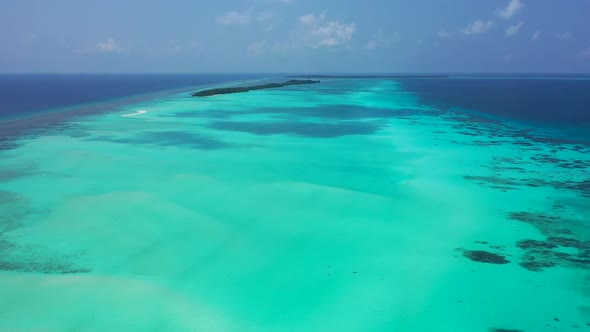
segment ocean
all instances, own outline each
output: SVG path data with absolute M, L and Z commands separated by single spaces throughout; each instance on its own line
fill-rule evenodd
M 494 77 L 408 78 L 397 77 L 349 78 L 321 77 L 321 83 L 198 98 L 189 93 L 201 87 L 264 78 L 260 75 L 252 77 L 201 77 L 159 82 L 156 75 L 146 82 L 139 76 L 118 83 L 125 91 L 114 88 L 115 77 L 85 77 L 75 85 L 23 77 L 19 88 L 8 79 L 9 99 L 2 98 L 4 119 L 0 128 L 0 331 L 405 331 L 579 331 L 590 328 L 590 116 L 588 111 L 590 83 L 586 78 Z M 34 100 L 18 101 L 33 91 L 46 91 Z M 67 92 L 57 90 L 57 86 L 77 86 Z
M 35 113 L 54 109 L 60 109 L 92 103 L 114 100 L 158 92 L 239 80 L 252 79 L 266 76 L 259 74 L 25 74 L 0 74 L 0 119 L 35 115 Z

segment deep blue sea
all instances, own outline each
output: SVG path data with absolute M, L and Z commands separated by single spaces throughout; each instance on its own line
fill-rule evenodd
M 0 118 L 17 117 L 45 110 L 66 107 L 115 99 L 161 91 L 247 79 L 252 79 L 264 76 L 259 74 L 2 74 L 0 78 Z
M 416 93 L 425 103 L 446 108 L 459 108 L 505 118 L 541 124 L 572 125 L 590 125 L 590 76 L 579 76 L 571 78 L 549 77 L 470 77 L 395 79 L 402 82 L 405 89 Z M 233 81 L 260 78 L 269 75 L 259 74 L 0 74 L 0 118 L 19 116 L 45 110 L 103 101 L 156 92 Z
M 396 81 L 401 82 L 403 89 L 416 94 L 422 103 L 446 110 L 458 110 L 493 119 L 513 121 L 550 130 L 556 129 L 565 135 L 585 138 L 590 137 L 590 75 L 580 75 L 567 77 L 555 76 L 459 76 L 432 78 L 418 78 L 390 77 Z M 0 79 L 0 121 L 17 119 L 46 114 L 47 110 L 80 109 L 68 114 L 57 112 L 48 117 L 4 127 L 0 136 L 14 136 L 30 126 L 37 127 L 62 121 L 71 115 L 107 111 L 115 105 L 99 103 L 172 90 L 193 88 L 227 82 L 265 78 L 269 74 L 1 74 Z M 336 76 L 315 76 L 320 79 L 332 79 Z M 387 76 L 373 76 L 374 79 L 387 79 Z M 344 79 L 357 77 L 339 76 Z
M 590 141 L 570 137 L 564 127 L 576 127 L 588 134 L 589 80 L 554 78 L 404 78 L 400 77 L 320 78 L 321 83 L 198 98 L 188 93 L 221 82 L 251 84 L 256 75 L 89 75 L 81 76 L 3 76 L 1 107 L 12 120 L 0 121 L 0 331 L 291 331 L 458 332 L 491 331 L 578 332 L 590 325 Z
M 402 79 L 405 88 L 417 93 L 421 100 L 428 104 L 446 108 L 460 108 L 509 119 L 531 122 L 537 124 L 574 125 L 590 125 L 590 77 L 561 78 L 557 77 L 515 77 L 511 78 L 501 77 L 454 77 L 446 79 Z
M 530 76 L 493 76 L 454 77 L 425 79 L 417 78 L 397 80 L 402 82 L 404 89 L 415 93 L 423 103 L 436 107 L 442 110 L 452 110 L 474 114 L 483 118 L 516 123 L 525 127 L 543 131 L 547 134 L 559 138 L 581 139 L 585 141 L 590 141 L 590 75 L 577 75 L 568 77 L 558 76 Z

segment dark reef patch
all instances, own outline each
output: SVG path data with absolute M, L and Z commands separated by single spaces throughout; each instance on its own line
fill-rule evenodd
M 547 268 L 551 268 L 552 267 L 557 266 L 557 263 L 550 259 L 549 256 L 550 255 L 537 253 L 536 255 L 528 253 L 523 256 L 521 260 L 518 264 L 524 268 L 530 271 L 536 272 L 540 272 Z
M 12 242 L 6 240 L 1 237 L 0 238 L 0 254 L 2 254 L 1 258 L 2 257 L 4 256 L 6 251 L 12 250 L 16 248 L 18 246 Z
M 35 168 L 32 166 L 9 166 L 0 170 L 0 182 L 7 181 L 36 174 Z
M 565 189 L 568 189 L 573 190 L 579 192 L 581 196 L 585 197 L 590 198 L 590 179 L 586 179 L 586 180 L 578 182 L 574 181 L 566 181 L 558 183 Z
M 463 177 L 465 179 L 469 181 L 475 182 L 480 185 L 486 185 L 498 189 L 514 189 L 513 187 L 521 185 L 517 179 L 511 178 L 504 178 L 496 176 L 472 176 L 468 175 Z
M 576 239 L 571 238 L 557 237 L 549 237 L 551 238 L 547 238 L 547 242 L 556 245 L 564 247 L 570 247 L 579 249 L 583 250 L 586 249 L 590 249 L 590 244 L 589 240 L 584 242 Z
M 516 246 L 524 251 L 520 261 L 519 265 L 531 271 L 538 272 L 542 271 L 548 268 L 559 266 L 571 268 L 586 269 L 590 269 L 590 241 L 584 237 L 586 225 L 578 221 L 559 216 L 555 216 L 541 213 L 523 212 L 513 212 L 508 215 L 508 218 L 528 223 L 537 228 L 546 237 L 545 240 L 522 240 L 517 242 Z
M 81 137 L 85 136 L 85 129 L 81 124 L 70 122 L 65 122 L 66 112 L 59 112 L 46 115 L 38 116 L 28 119 L 18 120 L 14 121 L 0 122 L 0 150 L 8 150 L 16 148 L 20 146 L 27 140 L 35 139 L 43 136 L 54 135 L 76 137 Z
M 208 150 L 213 150 L 229 148 L 233 145 L 217 139 L 211 136 L 196 133 L 181 131 L 149 131 L 147 132 L 140 132 L 135 136 L 120 138 L 107 137 L 103 136 L 92 138 L 90 140 L 111 142 L 115 143 L 138 144 L 154 145 L 163 147 L 178 146 L 187 147 L 195 149 Z
M 505 258 L 505 256 L 486 251 L 480 250 L 466 250 L 462 250 L 464 256 L 469 259 L 473 261 L 485 263 L 496 264 L 506 264 L 511 262 Z
M 581 236 L 576 234 L 584 233 L 587 227 L 584 222 L 556 215 L 552 215 L 545 213 L 521 211 L 523 212 L 512 212 L 508 214 L 507 219 L 515 220 L 529 224 L 539 230 L 544 235 L 549 238 L 554 237 L 560 238 L 561 237 L 579 237 Z
M 560 222 L 561 218 L 558 216 L 554 216 L 542 213 L 524 212 L 512 212 L 508 214 L 508 219 L 517 220 L 523 222 L 528 223 L 540 229 L 542 233 L 546 233 L 551 230 L 555 228 L 556 224 Z
M 503 177 L 498 175 L 492 176 L 479 176 L 467 175 L 463 178 L 476 183 L 479 185 L 499 189 L 514 189 L 528 187 L 552 187 L 561 190 L 567 190 L 576 192 L 581 196 L 590 198 L 590 179 L 579 181 L 570 180 L 562 181 L 541 179 L 529 178 L 525 178 Z M 497 171 L 499 170 L 498 166 L 491 167 Z
M 168 117 L 216 119 L 229 118 L 234 116 L 265 115 L 274 115 L 291 119 L 295 118 L 299 119 L 303 117 L 336 120 L 356 120 L 373 119 L 396 118 L 404 118 L 412 116 L 428 115 L 429 116 L 441 115 L 443 112 L 430 110 L 400 109 L 373 108 L 369 107 L 344 105 L 324 105 L 315 107 L 263 107 L 237 111 L 227 110 L 205 110 L 186 112 L 180 112 L 161 116 Z
M 17 193 L 5 191 L 0 191 L 0 236 L 4 233 L 20 227 L 22 223 L 23 218 L 27 212 L 30 204 L 29 200 Z
M 73 263 L 75 256 L 56 255 L 48 252 L 46 248 L 31 246 L 21 246 L 16 243 L 0 237 L 0 271 L 25 272 L 51 274 L 62 274 L 85 273 L 91 272 L 91 269 L 80 267 Z
M 229 131 L 234 131 L 245 132 L 258 135 L 267 135 L 284 134 L 307 137 L 322 138 L 330 138 L 351 135 L 367 135 L 372 134 L 380 128 L 379 124 L 364 122 L 350 122 L 344 121 L 336 123 L 293 122 L 282 122 L 266 123 L 231 121 L 219 121 L 209 124 L 211 128 Z
M 0 271 L 21 272 L 31 272 L 47 274 L 65 274 L 86 273 L 93 272 L 89 269 L 85 268 L 79 268 L 67 263 L 63 262 L 50 260 L 46 261 L 29 261 L 21 262 L 7 261 L 0 257 Z
M 490 249 L 496 250 L 501 252 L 506 250 L 506 246 L 502 245 L 497 245 L 491 244 L 487 241 L 474 241 L 474 243 L 482 246 L 486 246 Z
M 286 108 L 272 109 L 269 108 L 261 110 L 265 113 L 274 113 L 281 112 L 281 114 L 287 114 L 297 116 L 338 120 L 357 120 L 372 119 L 395 118 L 403 118 L 413 116 L 419 116 L 424 115 L 433 116 L 442 114 L 442 112 L 428 110 L 430 111 L 411 109 L 397 109 L 375 108 L 357 106 L 335 105 L 326 105 L 320 107 L 298 108 L 290 109 Z
M 20 245 L 15 241 L 8 239 L 9 232 L 22 226 L 23 219 L 30 209 L 30 200 L 23 196 L 17 193 L 4 191 L 0 191 L 0 271 L 25 272 L 32 272 L 54 274 L 59 274 L 82 273 L 91 272 L 86 268 L 81 268 L 72 263 L 76 259 L 76 255 L 68 256 L 50 253 L 46 248 L 28 245 Z
M 553 249 L 558 247 L 554 244 L 549 242 L 544 241 L 532 240 L 522 240 L 517 242 L 517 247 L 527 250 L 530 249 L 538 250 L 549 249 Z
M 466 145 L 483 146 L 503 145 L 512 146 L 517 149 L 525 151 L 543 151 L 542 146 L 552 148 L 552 153 L 559 151 L 567 151 L 586 152 L 590 151 L 590 141 L 581 139 L 568 138 L 561 133 L 549 136 L 544 134 L 540 134 L 532 129 L 522 129 L 511 126 L 494 119 L 483 117 L 467 112 L 461 109 L 457 110 L 452 108 L 446 110 L 445 115 L 441 116 L 455 123 L 450 126 L 466 136 L 486 138 L 470 141 L 466 140 L 457 143 Z M 588 162 L 572 162 L 572 160 L 556 160 L 539 156 L 538 163 L 557 163 L 562 168 L 579 169 L 588 168 Z
M 163 114 L 159 115 L 160 117 L 173 118 L 184 118 L 211 119 L 209 118 L 215 119 L 219 119 L 228 118 L 235 115 L 238 115 L 243 112 L 240 112 L 224 110 L 216 110 L 209 109 L 205 110 L 192 111 L 184 112 L 180 112 Z
M 537 163 L 544 164 L 551 164 L 561 168 L 570 169 L 581 169 L 590 168 L 590 160 L 566 159 L 561 159 L 549 154 L 536 154 L 531 157 L 531 160 Z
M 4 150 L 8 150 L 13 149 L 19 146 L 19 145 L 15 138 L 13 137 L 7 137 L 9 136 L 4 137 L 0 136 L 0 151 Z

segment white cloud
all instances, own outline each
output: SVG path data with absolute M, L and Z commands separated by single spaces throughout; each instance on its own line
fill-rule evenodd
M 506 36 L 510 37 L 515 35 L 516 34 L 517 34 L 520 29 L 524 24 L 522 21 L 517 24 L 510 26 L 505 32 Z
M 109 53 L 121 53 L 123 52 L 123 48 L 121 47 L 120 43 L 111 37 L 110 37 L 104 42 L 100 42 L 97 44 L 97 48 L 100 52 Z
M 272 45 L 271 49 L 276 52 L 282 52 L 297 48 L 296 45 L 289 43 L 284 43 L 276 42 Z
M 380 48 L 384 48 L 389 47 L 398 42 L 401 38 L 399 32 L 388 32 L 386 35 L 382 30 L 378 30 L 373 35 L 367 42 L 363 47 L 364 49 L 369 50 L 374 50 Z
M 271 12 L 265 11 L 257 14 L 257 16 L 256 20 L 259 22 L 267 22 L 274 19 L 275 15 Z
M 254 54 L 252 55 L 259 54 L 263 54 L 266 48 L 266 41 L 256 41 L 258 42 L 254 42 L 248 45 L 247 50 L 248 54 Z
M 255 0 L 259 2 L 271 3 L 284 4 L 288 4 L 294 2 L 293 0 Z
M 235 11 L 231 11 L 222 15 L 216 17 L 216 21 L 220 24 L 228 25 L 233 24 L 249 24 L 252 20 L 252 11 L 253 10 L 249 9 L 242 12 Z
M 110 36 L 106 41 L 97 43 L 97 44 L 91 47 L 75 49 L 74 53 L 78 54 L 101 53 L 124 54 L 126 54 L 126 50 L 121 46 L 120 42 Z
M 367 42 L 365 46 L 366 49 L 370 50 L 374 50 L 378 47 L 378 43 L 376 41 L 370 40 L 372 41 Z
M 491 29 L 493 27 L 494 23 L 491 21 L 476 20 L 465 27 L 463 31 L 464 34 L 469 35 L 484 33 Z
M 252 23 L 256 23 L 262 26 L 265 31 L 269 31 L 273 30 L 276 25 L 280 24 L 281 20 L 276 14 L 270 11 L 265 11 L 255 12 L 250 8 L 246 10 L 241 12 L 237 11 L 232 11 L 216 17 L 217 23 L 225 25 L 246 25 Z
M 502 18 L 505 19 L 509 19 L 515 16 L 524 8 L 524 4 L 519 0 L 511 0 L 507 6 L 507 7 L 498 11 L 498 15 Z
M 532 41 L 536 41 L 540 39 L 541 35 L 540 31 L 536 31 L 532 36 L 531 39 Z
M 263 26 L 264 31 L 269 31 L 273 30 L 276 26 L 280 24 L 282 20 L 275 13 L 268 11 L 263 11 L 258 13 L 257 12 L 256 19 L 257 23 Z
M 441 38 L 450 38 L 452 37 L 452 33 L 447 30 L 443 28 L 444 29 L 440 29 L 437 33 L 437 36 Z
M 323 13 L 318 16 L 316 16 L 313 14 L 309 14 L 301 16 L 300 17 L 299 19 L 302 24 L 307 25 L 311 25 L 316 24 L 324 20 L 325 16 L 325 13 Z
M 353 35 L 356 31 L 356 27 L 355 23 L 344 24 L 337 21 L 333 21 L 325 22 L 325 14 L 321 14 L 317 16 L 313 14 L 307 14 L 299 18 L 300 23 L 303 27 L 306 34 L 305 38 L 312 47 L 332 47 L 340 45 L 351 40 Z
M 562 32 L 564 33 L 560 33 L 556 34 L 556 38 L 564 40 L 568 39 L 572 39 L 573 38 L 573 34 L 570 32 Z

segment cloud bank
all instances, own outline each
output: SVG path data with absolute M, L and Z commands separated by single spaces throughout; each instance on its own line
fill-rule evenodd
M 506 36 L 510 37 L 516 35 L 520 29 L 524 24 L 522 21 L 517 24 L 510 26 L 505 32 Z
M 494 23 L 491 21 L 476 20 L 468 25 L 463 29 L 463 33 L 467 35 L 472 35 L 484 33 L 488 31 L 493 27 Z
M 225 25 L 238 24 L 249 24 L 252 20 L 251 14 L 252 10 L 249 9 L 242 12 L 236 11 L 231 11 L 225 14 L 216 17 L 217 23 Z
M 126 50 L 121 46 L 120 42 L 110 36 L 106 41 L 100 42 L 93 46 L 88 48 L 75 49 L 73 53 L 80 54 L 104 53 L 119 54 L 126 54 Z
M 310 14 L 299 16 L 299 22 L 306 33 L 306 40 L 314 47 L 334 47 L 345 43 L 351 40 L 356 30 L 356 26 L 355 23 L 350 23 L 344 24 L 337 21 L 333 21 L 325 22 L 325 14 L 323 13 L 319 15 Z
M 498 11 L 498 15 L 502 18 L 505 19 L 509 19 L 515 16 L 524 8 L 524 4 L 519 0 L 511 0 L 507 6 L 507 7 Z

